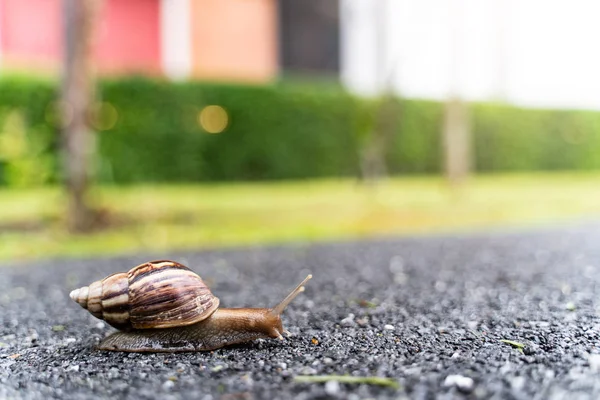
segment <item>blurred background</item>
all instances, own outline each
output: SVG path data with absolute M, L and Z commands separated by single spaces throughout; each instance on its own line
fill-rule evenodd
M 570 223 L 600 217 L 600 56 L 595 49 L 600 27 L 596 20 L 600 7 L 596 1 L 487 0 L 0 0 L 0 259 L 24 259 L 141 252 L 340 239 Z

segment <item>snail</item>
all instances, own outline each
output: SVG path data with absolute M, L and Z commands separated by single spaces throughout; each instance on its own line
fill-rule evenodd
M 113 274 L 89 285 L 72 291 L 69 297 L 93 315 L 119 330 L 101 341 L 97 348 L 103 350 L 134 352 L 163 352 L 208 351 L 261 338 L 277 338 L 283 340 L 282 334 L 291 335 L 282 325 L 281 315 L 288 304 L 299 294 L 304 291 L 304 285 L 313 275 L 308 275 L 286 298 L 273 308 L 219 308 L 219 299 L 213 295 L 208 287 L 199 276 L 187 267 L 174 261 L 162 260 L 143 263 L 126 272 Z

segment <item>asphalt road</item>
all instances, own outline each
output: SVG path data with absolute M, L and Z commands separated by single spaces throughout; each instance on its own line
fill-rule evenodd
M 253 399 L 395 398 L 434 399 L 467 398 L 567 400 L 600 398 L 600 225 L 545 231 L 399 239 L 190 253 L 156 254 L 121 258 L 38 262 L 28 265 L 4 265 L 0 271 L 0 399 L 77 399 L 100 398 L 153 399 Z M 294 336 L 284 341 L 264 340 L 211 352 L 174 354 L 132 354 L 95 351 L 94 346 L 113 329 L 90 315 L 67 297 L 71 289 L 156 258 L 170 258 L 190 266 L 208 281 L 224 307 L 273 306 L 310 271 L 315 277 L 284 314 L 284 325 Z M 399 388 L 368 384 L 296 382 L 295 376 L 334 375 L 393 377 Z

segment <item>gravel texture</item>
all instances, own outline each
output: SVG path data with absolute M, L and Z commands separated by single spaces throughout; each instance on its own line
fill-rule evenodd
M 313 244 L 193 253 L 167 253 L 107 259 L 47 261 L 23 265 L 4 265 L 0 272 L 0 398 L 53 399 L 123 398 L 128 399 L 259 399 L 391 398 L 438 399 L 466 398 L 570 400 L 600 398 L 600 225 L 550 230 L 393 239 L 325 244 Z M 113 330 L 68 299 L 68 291 L 114 272 L 127 270 L 141 262 L 169 257 L 187 265 L 204 277 L 225 307 L 273 306 L 310 271 L 314 277 L 284 315 L 284 325 L 294 336 L 284 341 L 263 340 L 205 353 L 155 354 L 98 352 L 93 346 Z M 300 383 L 293 380 L 298 375 L 335 375 L 392 377 L 399 385 L 398 389 L 371 384 L 353 384 L 336 382 Z

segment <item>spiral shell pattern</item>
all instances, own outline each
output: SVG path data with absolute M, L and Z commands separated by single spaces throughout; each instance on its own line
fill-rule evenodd
M 81 288 L 71 291 L 70 297 L 97 318 L 102 319 L 114 327 L 122 330 L 164 328 L 189 325 L 205 319 L 219 307 L 219 299 L 213 295 L 201 278 L 187 267 L 174 261 L 162 260 L 144 263 L 133 268 L 128 272 L 114 274 Z

